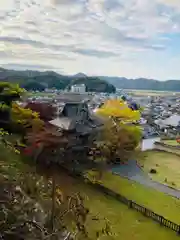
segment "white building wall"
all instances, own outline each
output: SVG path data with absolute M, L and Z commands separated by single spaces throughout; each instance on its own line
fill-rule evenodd
M 71 86 L 71 92 L 78 93 L 85 93 L 86 91 L 86 86 L 83 84 L 78 84 L 80 85 L 75 85 Z
M 142 142 L 141 149 L 142 151 L 151 150 L 155 148 L 155 147 L 154 143 L 158 141 L 160 141 L 160 137 L 154 137 L 156 138 L 143 139 Z

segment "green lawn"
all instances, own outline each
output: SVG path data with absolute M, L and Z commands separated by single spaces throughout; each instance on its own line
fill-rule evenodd
M 168 229 L 162 227 L 157 223 L 145 217 L 139 213 L 134 210 L 130 209 L 125 205 L 117 201 L 110 197 L 105 196 L 91 187 L 87 186 L 87 185 L 72 178 L 65 176 L 61 173 L 58 176 L 59 187 L 65 194 L 69 194 L 71 192 L 80 192 L 84 196 L 86 200 L 86 204 L 89 208 L 92 216 L 97 215 L 101 219 L 105 218 L 109 220 L 112 230 L 115 236 L 111 237 L 104 237 L 103 240 L 110 240 L 112 239 L 117 240 L 121 239 L 132 240 L 143 240 L 157 239 L 174 240 L 179 238 L 177 235 Z M 87 226 L 90 232 L 98 230 L 102 225 L 102 221 L 93 221 L 88 218 Z M 124 185 L 124 181 L 118 178 L 120 183 Z M 129 189 L 130 192 L 133 189 Z
M 166 152 L 155 151 L 153 150 L 154 151 L 149 151 L 145 152 L 145 156 L 140 160 L 140 164 L 142 165 L 145 172 L 154 180 L 162 183 L 180 190 L 180 157 L 174 154 Z M 149 172 L 151 168 L 156 169 L 157 173 L 155 174 L 150 174 Z
M 110 173 L 105 173 L 101 181 L 103 185 L 121 194 L 129 199 L 136 201 L 137 203 L 146 207 L 152 210 L 158 214 L 163 216 L 168 219 L 178 224 L 180 223 L 180 200 L 177 199 L 163 193 L 157 191 L 151 188 L 149 188 L 137 183 L 115 175 L 113 175 Z
M 165 141 L 161 141 L 164 143 L 171 146 L 180 146 L 180 144 L 176 141 L 178 140 L 163 140 Z

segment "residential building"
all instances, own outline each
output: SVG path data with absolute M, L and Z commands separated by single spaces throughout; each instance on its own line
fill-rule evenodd
M 78 84 L 76 85 L 72 85 L 71 88 L 71 92 L 78 93 L 85 93 L 86 92 L 86 88 L 85 84 Z

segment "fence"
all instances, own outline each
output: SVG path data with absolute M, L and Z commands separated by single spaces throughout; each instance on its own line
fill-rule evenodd
M 138 204 L 134 201 L 130 200 L 118 193 L 98 183 L 93 183 L 88 179 L 81 175 L 81 173 L 73 171 L 73 172 L 66 169 L 65 169 L 68 173 L 70 175 L 73 177 L 79 178 L 84 181 L 89 185 L 95 188 L 105 194 L 116 199 L 117 200 L 131 208 L 139 212 L 145 216 L 159 223 L 160 223 L 160 225 L 164 226 L 180 234 L 180 225 L 177 224 L 167 219 L 162 216 L 157 214 L 151 210 L 145 207 Z

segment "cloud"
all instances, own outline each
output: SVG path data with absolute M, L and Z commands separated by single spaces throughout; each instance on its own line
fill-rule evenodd
M 158 76 L 163 79 L 174 73 L 176 77 L 180 71 L 177 65 L 177 60 L 174 66 L 174 71 L 169 72 L 167 68 L 164 68 L 164 72 L 159 70 L 165 62 L 175 57 L 180 59 L 180 51 L 178 51 L 178 42 L 180 31 L 180 4 L 179 0 L 89 0 L 1 0 L 0 17 L 0 55 L 4 58 L 0 60 L 0 64 L 9 64 L 14 67 L 25 66 L 34 67 L 36 63 L 40 70 L 46 60 L 48 66 L 69 74 L 81 71 L 84 71 L 89 74 L 112 75 L 123 75 L 135 77 L 140 74 L 152 77 Z M 153 62 L 157 62 L 153 69 L 151 67 Z M 17 63 L 18 59 L 22 61 Z M 157 60 L 161 58 L 161 62 Z
M 102 51 L 90 49 L 77 49 L 73 52 L 88 56 L 94 56 L 100 58 L 106 58 L 118 56 L 118 55 L 119 54 L 108 51 Z
M 29 69 L 36 70 L 40 69 L 38 70 L 44 70 L 57 69 L 52 67 L 54 66 L 48 65 L 44 65 L 40 64 L 42 65 L 32 64 L 28 64 L 18 63 L 20 64 L 16 63 L 18 64 L 14 63 L 9 63 L 7 64 L 2 64 L 0 65 L 4 68 L 11 69 L 15 69 L 22 70 L 27 69 L 27 70 Z
M 79 2 L 76 0 L 51 0 L 51 3 L 54 5 L 64 5 L 75 4 Z
M 47 44 L 45 42 L 37 41 L 38 40 L 25 39 L 17 37 L 0 37 L 0 42 L 8 43 L 12 43 L 13 45 L 17 45 L 23 47 L 23 45 L 28 45 L 35 48 L 40 49 L 50 49 L 55 51 L 58 50 L 72 50 L 74 46 L 72 45 L 67 45 L 69 46 L 63 45 Z M 31 33 L 31 29 L 29 32 Z

